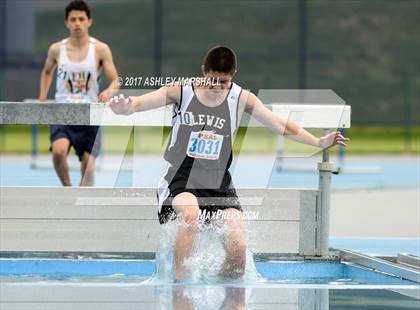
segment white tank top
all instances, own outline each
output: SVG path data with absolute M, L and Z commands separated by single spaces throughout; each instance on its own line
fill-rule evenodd
M 68 58 L 66 44 L 67 46 L 68 39 L 62 40 L 60 44 L 60 50 L 57 73 L 56 88 L 55 100 L 59 102 L 98 102 L 98 97 L 99 87 L 97 70 L 95 56 L 95 39 L 90 37 L 89 40 L 89 46 L 87 56 L 82 62 L 73 62 Z

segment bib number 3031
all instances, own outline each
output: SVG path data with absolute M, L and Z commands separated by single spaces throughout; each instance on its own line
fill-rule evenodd
M 187 155 L 190 157 L 206 159 L 211 160 L 218 160 L 222 146 L 223 140 L 223 135 L 219 135 L 212 132 L 206 131 L 201 131 L 199 132 L 191 132 L 191 133 L 187 150 Z

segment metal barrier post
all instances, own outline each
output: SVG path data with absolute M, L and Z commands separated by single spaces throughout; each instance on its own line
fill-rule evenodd
M 318 163 L 319 179 L 317 206 L 316 215 L 317 219 L 316 256 L 329 256 L 329 226 L 330 206 L 331 184 L 331 174 L 334 168 L 334 164 L 329 162 L 329 149 L 324 149 L 322 156 L 322 162 Z M 329 131 L 325 130 L 327 132 Z
M 38 152 L 38 126 L 36 125 L 31 125 L 31 149 L 32 147 L 31 154 L 31 168 L 34 169 L 36 168 L 36 164 Z

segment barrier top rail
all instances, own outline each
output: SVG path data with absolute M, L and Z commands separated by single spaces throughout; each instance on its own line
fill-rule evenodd
M 102 103 L 67 103 L 49 102 L 40 104 L 34 100 L 33 102 L 0 102 L 0 124 L 16 124 L 27 125 L 31 124 L 58 125 L 89 125 L 112 126 L 170 126 L 172 117 L 172 107 L 168 106 L 152 110 L 135 113 L 129 116 L 119 115 L 115 115 L 109 107 Z M 278 115 L 296 122 L 305 128 L 320 128 L 324 129 L 335 128 L 350 128 L 351 122 L 351 107 L 347 105 L 321 104 L 274 104 L 266 106 Z M 248 113 L 244 113 L 241 119 L 240 127 L 262 127 L 261 123 L 250 117 Z

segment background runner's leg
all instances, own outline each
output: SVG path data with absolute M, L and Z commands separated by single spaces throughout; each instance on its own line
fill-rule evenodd
M 69 174 L 69 168 L 68 164 L 67 159 L 68 150 L 70 145 L 70 141 L 65 138 L 61 138 L 56 140 L 52 143 L 53 164 L 56 172 L 61 182 L 65 186 L 71 186 L 71 182 Z
M 92 186 L 94 185 L 95 175 L 95 164 L 96 160 L 95 157 L 90 154 L 86 152 L 83 155 L 81 165 L 81 177 L 80 186 Z

